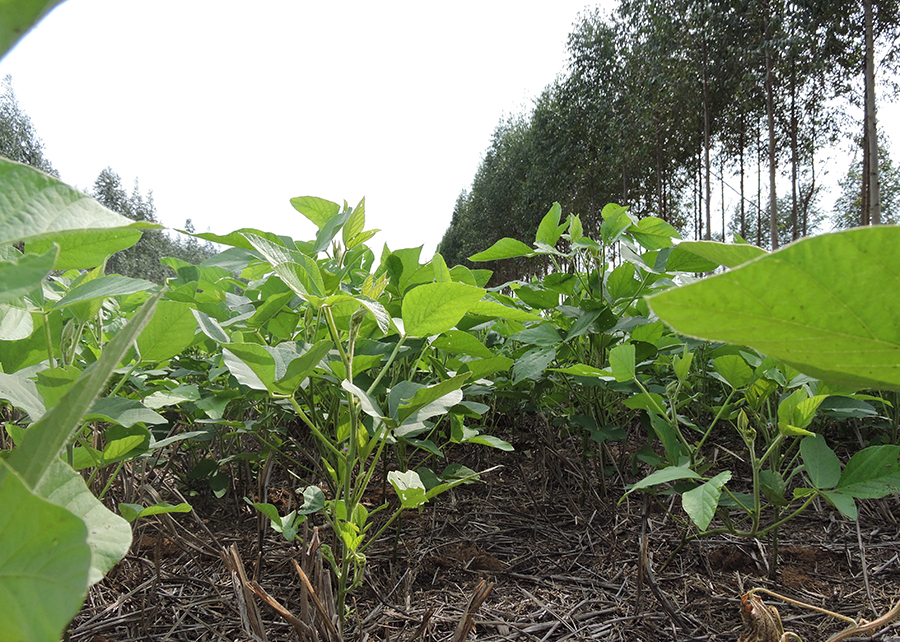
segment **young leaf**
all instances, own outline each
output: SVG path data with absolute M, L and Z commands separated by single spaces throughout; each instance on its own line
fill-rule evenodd
M 833 451 L 826 443 L 825 438 L 820 434 L 803 438 L 800 443 L 801 453 L 806 471 L 814 487 L 818 489 L 830 489 L 836 486 L 841 476 L 841 468 L 839 460 Z
M 686 466 L 672 466 L 655 471 L 640 481 L 635 484 L 620 498 L 619 502 L 623 501 L 630 493 L 680 479 L 697 479 L 701 477 L 700 475 Z
M 724 471 L 706 482 L 682 495 L 682 507 L 700 531 L 705 531 L 714 517 L 723 486 L 730 480 L 732 475 L 731 471 Z
M 609 352 L 610 367 L 617 382 L 625 382 L 632 381 L 635 377 L 635 348 L 631 343 L 618 345 Z
M 565 230 L 566 224 L 560 225 L 561 213 L 561 208 L 559 202 L 554 202 L 551 208 L 541 221 L 538 228 L 535 241 L 536 243 L 543 243 L 551 247 L 555 247 L 560 237 Z
M 534 250 L 524 243 L 515 239 L 509 238 L 503 238 L 496 242 L 488 249 L 470 256 L 468 260 L 479 262 L 499 260 L 511 258 L 532 256 L 535 254 Z
M 725 355 L 714 359 L 713 366 L 717 373 L 734 389 L 738 389 L 747 385 L 753 378 L 753 372 L 743 359 L 737 355 Z

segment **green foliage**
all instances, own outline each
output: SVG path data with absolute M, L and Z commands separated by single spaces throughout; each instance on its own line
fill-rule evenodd
M 29 116 L 20 108 L 12 86 L 12 77 L 8 74 L 2 81 L 3 93 L 0 97 L 0 155 L 14 161 L 30 165 L 44 172 L 58 177 L 58 173 L 53 168 L 49 160 L 44 157 L 43 145 Z

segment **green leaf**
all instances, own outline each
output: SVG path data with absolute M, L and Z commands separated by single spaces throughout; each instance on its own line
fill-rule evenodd
M 0 640 L 18 641 L 57 642 L 67 624 L 78 612 L 88 586 L 91 562 L 91 551 L 87 541 L 88 531 L 82 519 L 30 491 L 25 481 L 4 461 L 0 459 L 0 505 L 4 506 L 0 514 L 0 587 L 0 611 L 4 614 L 0 621 Z
M 689 491 L 682 494 L 682 507 L 700 531 L 705 531 L 714 517 L 723 486 L 730 480 L 732 475 L 731 471 L 724 471 L 708 481 Z
M 191 310 L 196 320 L 201 332 L 208 337 L 219 343 L 230 343 L 230 337 L 221 325 L 214 319 L 210 317 L 203 312 L 192 308 Z
M 713 362 L 713 366 L 717 373 L 734 389 L 738 389 L 747 385 L 753 378 L 753 371 L 739 355 L 726 355 L 716 358 Z
M 614 377 L 610 371 L 600 369 L 584 364 L 576 364 L 563 368 L 553 368 L 551 370 L 573 375 L 578 376 L 600 378 L 606 380 L 613 380 Z
M 853 497 L 837 491 L 822 491 L 822 494 L 841 514 L 854 521 L 858 518 L 858 513 L 855 501 Z
M 390 471 L 388 474 L 388 479 L 400 499 L 402 508 L 416 508 L 427 502 L 426 490 L 417 472 L 413 470 L 409 470 L 405 472 L 397 471 Z
M 34 330 L 34 321 L 29 310 L 12 305 L 0 304 L 0 342 L 5 342 L 16 341 L 26 339 L 31 336 Z
M 58 458 L 52 462 L 49 471 L 35 488 L 35 492 L 52 503 L 65 509 L 82 520 L 87 528 L 87 543 L 90 547 L 91 557 L 88 579 L 89 585 L 99 582 L 107 572 L 127 554 L 132 542 L 132 532 L 127 523 L 104 506 L 87 487 L 83 477 Z
M 311 375 L 313 371 L 332 348 L 334 343 L 329 339 L 323 339 L 310 347 L 301 355 L 291 360 L 287 366 L 284 376 L 273 383 L 272 390 L 282 394 L 293 394 L 306 378 Z M 353 362 L 356 363 L 356 359 L 361 355 L 357 355 Z
M 489 358 L 493 356 L 493 352 L 477 339 L 469 333 L 457 330 L 450 330 L 437 337 L 432 343 L 433 347 L 443 350 L 452 354 L 461 354 Z
M 161 514 L 178 513 L 186 513 L 192 510 L 191 506 L 186 503 L 181 503 L 174 505 L 166 502 L 162 502 L 150 506 L 144 507 L 138 504 L 119 503 L 118 507 L 122 517 L 130 523 L 135 521 L 138 518 Z
M 561 208 L 559 202 L 554 202 L 547 214 L 543 218 L 537 230 L 535 243 L 543 243 L 551 247 L 555 247 L 563 232 L 565 231 L 566 225 L 560 225 L 561 213 Z
M 127 428 L 139 423 L 148 424 L 164 424 L 168 421 L 161 415 L 146 407 L 138 400 L 119 397 L 104 397 L 95 401 L 84 417 L 85 421 L 99 420 L 117 424 Z
M 51 309 L 61 309 L 82 302 L 116 296 L 122 296 L 140 292 L 157 290 L 158 286 L 155 283 L 141 279 L 137 279 L 116 275 L 102 276 L 85 282 L 69 290 L 65 296 L 53 305 Z
M 871 294 L 893 292 L 900 282 L 900 227 L 874 226 L 807 238 L 724 273 L 647 298 L 656 315 L 681 333 L 706 339 L 747 345 L 783 361 L 805 373 L 840 386 L 900 388 L 900 340 L 900 297 Z
M 484 296 L 486 290 L 461 283 L 450 282 L 446 283 L 428 283 L 410 290 L 403 298 L 401 310 L 406 335 L 413 337 L 426 337 L 444 332 L 453 328 L 475 303 Z
M 682 479 L 700 479 L 700 475 L 686 466 L 672 466 L 655 471 L 631 487 L 622 497 L 619 501 L 620 502 L 631 493 L 635 491 Z
M 479 359 L 466 362 L 460 370 L 460 372 L 468 371 L 472 373 L 472 381 L 476 381 L 496 372 L 507 372 L 515 363 L 511 358 L 500 356 L 496 356 L 491 358 Z
M 806 471 L 814 487 L 818 489 L 830 489 L 836 486 L 841 476 L 841 468 L 839 460 L 832 449 L 826 443 L 825 438 L 820 434 L 803 438 L 800 443 L 801 453 Z
M 298 514 L 305 515 L 317 512 L 323 508 L 325 504 L 325 496 L 323 492 L 318 486 L 310 485 L 303 492 L 304 502 L 298 510 Z
M 172 301 L 160 301 L 152 320 L 141 334 L 137 341 L 141 363 L 156 363 L 167 360 L 179 354 L 192 343 L 197 330 L 197 323 L 190 305 L 184 303 Z
M 363 390 L 346 380 L 341 382 L 341 387 L 355 396 L 359 402 L 363 412 L 372 417 L 384 420 L 388 419 L 380 409 L 377 402 L 373 399 Z
M 632 381 L 635 377 L 635 346 L 631 343 L 618 345 L 609 352 L 610 367 L 617 382 L 625 382 Z
M 685 381 L 689 373 L 694 353 L 685 351 L 684 355 L 680 357 L 677 355 L 673 355 L 673 368 L 679 381 Z
M 556 358 L 556 349 L 552 346 L 540 347 L 528 351 L 516 360 L 513 367 L 513 378 L 515 383 L 529 379 L 535 380 L 539 378 L 547 367 Z
M 151 318 L 159 298 L 157 294 L 146 302 L 104 348 L 100 356 L 91 369 L 84 372 L 61 400 L 38 421 L 32 424 L 25 433 L 22 443 L 12 451 L 7 460 L 9 467 L 19 472 L 26 484 L 35 487 L 80 424 L 81 418 L 104 388 L 109 377 Z M 0 483 L 3 477 L 3 470 L 0 470 Z
M 239 383 L 253 389 L 262 390 L 270 390 L 275 380 L 275 360 L 271 353 L 263 346 L 250 343 L 231 343 L 222 349 L 223 359 L 226 366 Z
M 27 254 L 15 261 L 0 261 L 0 303 L 14 300 L 27 294 L 36 289 L 52 270 L 59 253 L 59 246 L 52 246 L 44 254 Z
M 328 221 L 340 213 L 340 205 L 336 203 L 317 197 L 308 196 L 291 198 L 290 201 L 292 206 L 317 226 L 321 230 Z
M 62 0 L 18 0 L 14 2 L 6 2 L 0 3 L 0 59 L 4 56 L 10 49 Z M 1 636 L 0 639 L 8 639 Z
M 713 241 L 683 241 L 676 246 L 666 264 L 668 270 L 695 272 L 705 272 L 713 270 L 720 266 L 735 267 L 751 260 L 767 254 L 766 249 L 746 244 L 729 244 Z M 699 265 L 706 269 L 695 269 Z
M 615 204 L 609 203 L 602 209 L 601 214 L 603 221 L 601 228 L 601 236 L 604 242 L 609 245 L 615 242 L 634 222 L 632 218 L 628 213 L 628 208 Z
M 467 381 L 470 377 L 470 373 L 464 373 L 433 385 L 419 388 L 411 398 L 403 401 L 399 404 L 397 417 L 400 424 L 415 414 L 418 422 L 437 414 L 442 414 L 462 399 L 462 393 L 455 394 Z
M 475 254 L 469 257 L 470 261 L 481 262 L 520 257 L 533 256 L 535 253 L 533 249 L 521 241 L 511 238 L 502 238 L 486 250 Z
M 45 413 L 45 405 L 34 382 L 20 374 L 10 374 L 0 373 L 0 399 L 5 399 L 13 406 L 26 412 L 32 421 L 37 421 Z
M 359 234 L 363 232 L 365 225 L 365 198 L 362 198 L 360 202 L 351 214 L 345 223 L 342 232 L 344 245 L 349 249 L 352 247 L 351 243 Z
M 868 447 L 857 453 L 849 460 L 836 487 L 840 492 L 855 498 L 878 498 L 900 492 L 900 463 L 898 459 L 900 455 L 900 446 L 890 445 Z
M 622 401 L 625 406 L 635 410 L 642 409 L 654 414 L 660 415 L 664 414 L 666 406 L 664 398 L 660 395 L 656 393 L 646 393 L 642 392 Z
M 245 236 L 252 245 L 269 263 L 273 269 L 296 294 L 305 300 L 318 303 L 318 300 L 327 295 L 322 275 L 314 259 L 299 252 L 292 251 L 263 237 L 246 232 Z
M 533 313 L 513 307 L 507 306 L 495 301 L 484 299 L 473 304 L 469 310 L 470 313 L 487 317 L 504 319 L 523 322 L 530 321 L 538 321 L 543 318 Z
M 562 343 L 562 338 L 559 332 L 553 323 L 543 323 L 529 327 L 508 337 L 511 339 L 525 344 L 539 346 L 556 346 Z
M 60 235 L 52 234 L 28 242 L 27 247 L 30 252 L 44 253 L 54 245 L 59 246 L 60 252 L 55 264 L 55 269 L 90 269 L 100 266 L 106 258 L 117 252 L 132 247 L 140 240 L 142 233 L 140 229 L 118 227 L 110 229 L 79 229 L 68 231 Z M 132 227 L 153 228 L 160 228 L 160 225 L 145 223 L 132 223 Z
M 679 233 L 668 223 L 661 219 L 654 217 L 646 217 L 639 220 L 637 224 L 630 227 L 629 232 L 639 244 L 648 250 L 656 250 L 671 246 L 673 243 L 673 238 L 680 238 Z

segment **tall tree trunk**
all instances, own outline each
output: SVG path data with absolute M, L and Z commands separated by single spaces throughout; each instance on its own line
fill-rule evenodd
M 790 115 L 791 158 L 792 202 L 791 211 L 792 233 L 792 240 L 797 240 L 800 236 L 799 231 L 797 181 L 798 165 L 799 161 L 798 156 L 798 128 L 796 108 L 796 65 L 792 51 L 790 65 L 791 117 Z
M 743 110 L 740 117 L 739 131 L 740 165 L 740 232 L 741 238 L 746 240 L 745 198 L 744 171 L 745 173 L 745 122 Z
M 702 76 L 703 107 L 704 117 L 704 137 L 705 191 L 705 219 L 706 227 L 704 239 L 711 240 L 711 190 L 710 167 L 710 112 L 705 49 L 705 41 L 704 44 L 704 56 Z
M 867 177 L 868 196 L 866 200 L 869 222 L 874 225 L 881 224 L 881 204 L 879 178 L 878 146 L 874 78 L 874 51 L 873 0 L 864 0 L 865 23 L 865 117 L 866 141 L 867 145 L 865 152 L 868 162 Z
M 772 251 L 778 248 L 778 239 L 777 228 L 778 220 L 776 182 L 776 159 L 775 136 L 774 101 L 772 45 L 773 46 L 770 29 L 771 23 L 771 16 L 769 14 L 766 25 L 766 49 L 765 54 L 766 76 L 765 82 L 767 113 L 768 137 L 769 183 L 770 192 L 769 197 L 769 228 Z

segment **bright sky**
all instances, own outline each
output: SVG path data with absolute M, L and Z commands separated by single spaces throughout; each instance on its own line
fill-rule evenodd
M 28 113 L 45 144 L 45 154 L 67 183 L 89 189 L 102 169 L 112 166 L 129 192 L 136 176 L 144 193 L 151 188 L 163 224 L 179 228 L 189 216 L 198 230 L 223 234 L 242 227 L 253 227 L 302 239 L 312 238 L 314 228 L 288 202 L 292 196 L 313 195 L 354 205 L 365 195 L 368 227 L 383 230 L 370 244 L 378 255 L 385 241 L 392 249 L 425 245 L 423 257 L 430 256 L 448 224 L 459 192 L 469 186 L 493 131 L 503 116 L 530 108 L 533 98 L 566 67 L 566 38 L 579 13 L 596 5 L 586 0 L 555 0 L 530 10 L 520 3 L 491 0 L 459 0 L 453 3 L 277 0 L 255 3 L 215 0 L 67 0 L 0 62 L 0 77 L 10 74 L 21 107 Z

